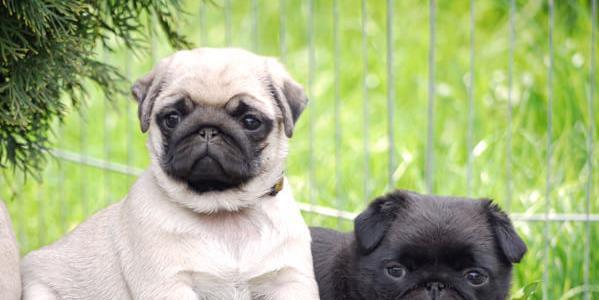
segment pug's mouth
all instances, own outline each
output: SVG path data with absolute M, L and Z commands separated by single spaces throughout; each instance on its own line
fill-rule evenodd
M 209 192 L 214 191 L 222 191 L 238 187 L 238 185 L 216 180 L 203 180 L 201 181 L 188 181 L 188 186 L 196 192 L 201 193 Z
M 406 300 L 418 298 L 417 299 L 443 300 L 473 300 L 466 296 L 457 289 L 452 286 L 446 286 L 443 292 L 439 291 L 434 295 L 428 291 L 425 285 L 420 284 L 412 287 L 400 295 L 397 299 L 400 300 L 406 299 Z
M 189 174 L 186 178 L 188 186 L 193 190 L 200 193 L 215 191 L 222 191 L 238 187 L 243 183 L 243 179 L 232 176 L 226 172 L 220 162 L 215 158 L 207 154 L 195 160 Z

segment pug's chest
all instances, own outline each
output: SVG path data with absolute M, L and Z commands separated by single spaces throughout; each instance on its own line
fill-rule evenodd
M 256 299 L 260 298 L 257 292 L 260 288 L 252 279 L 236 272 L 220 272 L 220 274 L 213 274 L 202 272 L 196 272 L 192 274 L 192 289 L 197 295 L 199 299 L 212 300 L 221 299 L 244 300 Z
M 254 245 L 246 245 L 241 249 L 232 249 L 219 245 L 214 247 L 209 251 L 199 251 L 196 264 L 191 272 L 191 283 L 194 291 L 200 299 L 232 299 L 237 300 L 248 299 L 259 299 L 263 297 L 264 286 L 276 280 L 277 270 L 284 268 L 284 261 L 277 258 L 277 249 L 266 250 Z

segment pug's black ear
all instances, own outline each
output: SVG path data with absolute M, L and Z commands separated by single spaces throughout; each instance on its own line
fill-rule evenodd
M 149 73 L 135 82 L 131 89 L 132 94 L 138 105 L 138 116 L 140 121 L 141 129 L 145 133 L 149 129 L 151 118 L 151 113 L 156 99 L 160 93 L 164 80 L 163 71 L 167 66 L 171 59 L 170 57 L 164 59 Z
M 400 191 L 396 191 L 374 200 L 365 211 L 359 214 L 354 221 L 354 230 L 357 243 L 359 249 L 362 254 L 367 254 L 373 251 L 380 243 L 401 209 L 405 208 L 407 204 L 406 198 L 406 194 Z
M 305 108 L 308 102 L 308 99 L 302 86 L 292 79 L 291 77 L 280 63 L 273 59 L 269 59 L 267 62 L 270 75 L 269 86 L 270 91 L 275 101 L 281 112 L 285 132 L 286 136 L 290 138 L 293 133 L 293 129 L 298 118 Z
M 527 247 L 515 230 L 507 214 L 502 211 L 499 207 L 490 200 L 484 200 L 484 206 L 487 212 L 489 223 L 492 229 L 497 243 L 505 259 L 510 263 L 519 263 L 527 251 Z

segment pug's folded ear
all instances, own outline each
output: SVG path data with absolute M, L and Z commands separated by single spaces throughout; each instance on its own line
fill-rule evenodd
M 406 194 L 401 191 L 396 191 L 374 200 L 365 211 L 359 214 L 354 221 L 354 231 L 359 249 L 362 254 L 367 254 L 373 251 L 380 243 L 393 222 L 396 218 L 398 213 L 407 206 Z
M 490 200 L 484 200 L 484 207 L 487 213 L 489 223 L 493 231 L 495 238 L 504 257 L 509 263 L 519 263 L 527 251 L 527 248 L 524 242 L 516 232 L 507 214 L 502 211 L 499 207 Z
M 295 123 L 305 108 L 308 102 L 308 99 L 302 86 L 295 81 L 291 77 L 282 65 L 274 59 L 267 59 L 267 67 L 269 75 L 269 89 L 280 110 L 282 115 L 282 119 L 286 136 L 290 138 L 292 136 Z
M 135 82 L 131 89 L 132 94 L 134 98 L 138 103 L 138 115 L 140 122 L 142 132 L 145 133 L 149 128 L 151 121 L 151 113 L 156 99 L 160 94 L 163 83 L 167 67 L 171 60 L 171 56 L 164 59 L 149 73 Z

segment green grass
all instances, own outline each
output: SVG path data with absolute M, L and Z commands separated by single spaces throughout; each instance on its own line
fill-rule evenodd
M 306 86 L 311 96 L 310 107 L 300 120 L 290 148 L 288 173 L 297 200 L 358 212 L 364 208 L 368 200 L 395 187 L 425 192 L 425 160 L 427 123 L 428 47 L 428 6 L 426 1 L 395 1 L 393 31 L 395 81 L 386 82 L 386 6 L 380 1 L 368 3 L 368 73 L 364 75 L 361 47 L 360 1 L 339 1 L 339 54 L 334 54 L 332 5 L 330 1 L 314 1 L 314 43 L 315 65 L 313 86 L 308 87 L 308 7 L 304 1 L 286 0 L 286 64 L 295 78 Z M 547 101 L 548 18 L 546 2 L 539 0 L 517 1 L 515 54 L 513 78 L 512 159 L 512 199 L 507 201 L 508 180 L 506 170 L 508 125 L 507 78 L 509 43 L 509 1 L 476 1 L 476 10 L 473 144 L 476 149 L 473 164 L 472 197 L 492 197 L 513 213 L 584 213 L 589 158 L 599 167 L 599 151 L 589 157 L 586 140 L 591 134 L 595 145 L 599 145 L 598 131 L 589 132 L 590 118 L 588 103 L 591 22 L 589 1 L 556 1 L 554 41 L 553 114 L 551 169 L 547 169 Z M 40 183 L 5 171 L 0 179 L 0 196 L 7 201 L 24 253 L 56 240 L 90 214 L 123 197 L 133 181 L 133 177 L 65 161 L 51 159 Z M 469 9 L 467 1 L 437 1 L 436 79 L 433 192 L 439 194 L 466 195 L 468 93 L 465 79 L 469 70 Z M 139 129 L 135 104 L 130 98 L 106 99 L 91 85 L 89 103 L 82 114 L 71 113 L 62 126 L 56 126 L 56 148 L 83 153 L 89 156 L 141 168 L 148 165 L 145 137 Z M 519 223 L 515 224 L 531 249 L 515 272 L 514 290 L 541 280 L 544 269 L 549 272 L 548 299 L 582 299 L 585 223 L 566 222 L 550 224 L 547 235 L 543 223 Z M 225 17 L 222 0 L 205 6 L 205 36 L 201 36 L 198 1 L 186 1 L 187 23 L 180 29 L 199 45 L 225 47 Z M 277 1 L 259 1 L 257 53 L 280 57 L 279 23 L 281 18 Z M 172 52 L 158 36 L 152 56 L 136 57 L 128 53 L 100 54 L 127 73 L 132 81 L 149 71 L 155 60 Z M 250 1 L 233 1 L 231 39 L 234 46 L 252 49 L 252 13 Z M 394 107 L 395 171 L 392 185 L 387 182 L 389 160 L 387 89 L 391 84 L 395 91 Z M 599 290 L 599 223 L 590 223 L 590 281 L 594 291 Z M 335 118 L 334 67 L 335 57 L 339 58 L 339 106 L 340 143 L 335 143 Z M 350 229 L 351 222 L 305 214 L 308 224 Z M 599 168 L 595 166 L 593 173 L 591 212 L 598 213 Z M 363 75 L 367 77 L 368 106 L 367 127 L 363 110 Z M 549 207 L 546 206 L 546 175 L 549 170 L 551 181 Z M 543 254 L 547 238 L 549 242 L 549 256 L 545 265 Z M 310 153 L 309 123 L 313 125 L 312 149 Z M 594 79 L 596 108 L 599 81 Z M 363 145 L 367 135 L 369 148 L 367 157 Z M 540 288 L 533 299 L 539 299 Z

